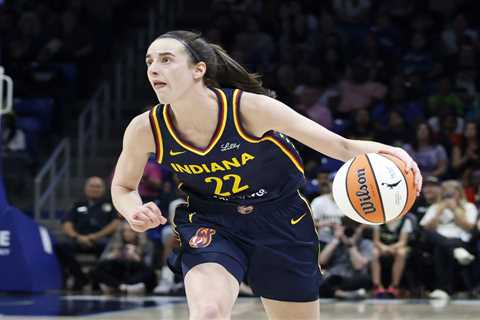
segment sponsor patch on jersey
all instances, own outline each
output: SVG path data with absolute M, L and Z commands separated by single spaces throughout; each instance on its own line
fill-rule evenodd
M 240 147 L 240 143 L 232 142 L 225 142 L 227 143 L 221 144 L 220 148 L 222 152 L 223 152 L 236 149 L 239 150 Z
M 213 236 L 216 232 L 216 230 L 210 228 L 202 227 L 198 229 L 197 230 L 195 234 L 189 241 L 189 243 L 190 247 L 195 248 L 204 248 L 210 245 L 211 242 L 213 238 Z

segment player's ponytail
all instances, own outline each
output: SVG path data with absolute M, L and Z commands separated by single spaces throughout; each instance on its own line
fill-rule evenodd
M 275 93 L 271 90 L 264 88 L 260 79 L 260 75 L 255 73 L 250 73 L 240 64 L 236 61 L 220 46 L 216 44 L 209 43 L 202 38 L 200 34 L 187 31 L 172 31 L 164 34 L 158 38 L 174 38 L 182 43 L 191 57 L 193 63 L 197 63 L 201 61 L 206 62 L 207 68 L 204 78 L 205 84 L 210 87 L 224 87 L 237 88 L 244 91 L 267 95 L 275 98 Z
M 267 95 L 275 98 L 275 93 L 271 90 L 267 89 L 262 86 L 261 76 L 256 73 L 250 73 L 240 64 L 229 55 L 221 46 L 210 43 L 209 45 L 211 46 L 217 56 L 218 62 L 216 80 L 221 86 L 228 87 L 238 88 L 245 91 Z

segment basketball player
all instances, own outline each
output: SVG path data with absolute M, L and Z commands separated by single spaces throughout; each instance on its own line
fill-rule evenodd
M 249 73 L 235 61 L 219 46 L 209 43 L 196 34 L 184 31 L 172 31 L 159 36 L 149 47 L 146 56 L 148 78 L 161 104 L 134 118 L 125 131 L 123 149 L 119 158 L 112 184 L 112 194 L 115 206 L 137 232 L 141 232 L 165 223 L 166 219 L 152 201 L 144 204 L 136 190 L 150 153 L 155 153 L 157 161 L 178 175 L 182 189 L 188 196 L 188 203 L 177 210 L 173 223 L 181 244 L 181 250 L 169 259 L 169 264 L 174 270 L 183 272 L 188 305 L 191 319 L 229 319 L 242 281 L 247 281 L 256 294 L 261 295 L 263 304 L 270 319 L 318 319 L 320 314 L 318 298 L 320 272 L 317 261 L 318 250 L 316 234 L 308 203 L 298 191 L 305 179 L 301 159 L 288 137 L 292 137 L 321 153 L 345 161 L 361 153 L 372 152 L 384 152 L 399 157 L 415 175 L 417 192 L 421 189 L 422 178 L 416 164 L 404 150 L 369 141 L 347 140 L 304 117 L 272 97 L 271 93 L 262 86 L 257 76 Z

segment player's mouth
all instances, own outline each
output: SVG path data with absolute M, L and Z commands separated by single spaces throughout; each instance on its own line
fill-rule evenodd
M 154 81 L 153 82 L 153 87 L 156 89 L 160 89 L 166 86 L 167 84 L 167 83 L 162 81 L 156 80 Z

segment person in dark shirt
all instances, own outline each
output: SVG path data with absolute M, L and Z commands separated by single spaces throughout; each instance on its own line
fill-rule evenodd
M 120 220 L 110 200 L 105 197 L 105 182 L 100 177 L 91 177 L 86 180 L 84 191 L 84 199 L 80 201 L 75 202 L 71 210 L 67 212 L 63 220 L 63 232 L 67 236 L 65 240 L 60 242 L 56 245 L 56 252 L 65 274 L 70 273 L 75 278 L 73 289 L 80 290 L 88 281 L 86 276 L 82 271 L 81 266 L 75 258 L 75 253 L 92 253 L 98 256 L 102 253 L 110 237 L 116 230 L 120 222 Z
M 430 206 L 439 200 L 441 193 L 440 181 L 437 177 L 433 176 L 427 176 L 424 180 L 422 191 L 420 197 L 417 199 L 413 209 L 412 208 L 412 212 L 416 217 L 419 222 L 423 217 Z

